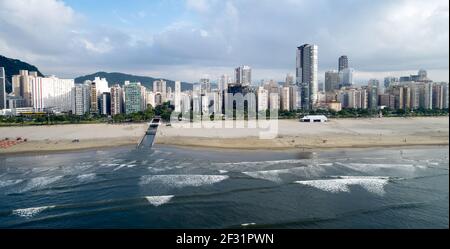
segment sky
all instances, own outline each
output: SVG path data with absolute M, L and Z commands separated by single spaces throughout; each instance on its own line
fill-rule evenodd
M 427 70 L 431 79 L 435 81 L 449 81 L 449 0 L 217 0 L 95 0 L 0 0 L 0 55 L 20 59 L 35 65 L 44 73 L 70 78 L 93 73 L 98 71 L 119 72 L 193 82 L 205 76 L 214 80 L 223 74 L 233 75 L 233 69 L 240 65 L 252 66 L 252 76 L 254 81 L 265 79 L 284 80 L 286 74 L 295 72 L 296 47 L 306 43 L 319 45 L 319 79 L 323 80 L 325 71 L 337 69 L 338 56 L 348 55 L 350 67 L 356 70 L 355 80 L 361 83 L 372 78 L 382 79 L 387 76 L 398 76 L 414 74 L 422 68 Z

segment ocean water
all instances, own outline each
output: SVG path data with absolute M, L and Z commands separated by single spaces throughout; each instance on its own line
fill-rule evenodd
M 151 149 L 136 150 L 129 147 L 95 151 L 33 156 L 0 156 L 0 228 L 449 228 L 449 161 L 448 146 L 440 147 L 382 148 L 332 150 L 311 152 L 295 151 L 284 152 L 264 151 L 228 151 L 200 149 L 189 149 L 157 146 Z

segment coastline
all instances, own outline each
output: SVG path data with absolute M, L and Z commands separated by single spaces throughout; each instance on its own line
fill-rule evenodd
M 292 120 L 279 120 L 277 136 L 269 140 L 259 139 L 258 134 L 265 129 L 244 128 L 234 129 L 221 128 L 209 129 L 211 127 L 226 127 L 222 122 L 205 122 L 201 128 L 190 128 L 180 129 L 164 126 L 159 128 L 155 143 L 161 145 L 171 145 L 185 147 L 255 150 L 263 149 L 276 150 L 299 149 L 359 148 L 411 146 L 426 146 L 449 145 L 449 117 L 438 117 L 436 118 L 399 118 L 379 119 L 375 118 L 367 119 L 345 119 L 331 120 L 327 123 L 303 123 Z
M 0 127 L 0 141 L 7 137 L 13 141 L 18 137 L 29 140 L 7 148 L 0 148 L 0 156 L 6 155 L 39 154 L 60 153 L 73 151 L 94 150 L 107 149 L 117 147 L 137 145 L 147 128 L 147 124 L 125 124 L 121 125 L 103 124 L 82 124 L 78 125 L 60 125 L 32 127 L 27 126 L 23 127 Z M 80 142 L 72 142 L 77 139 Z
M 171 146 L 196 149 L 239 150 L 272 150 L 276 151 L 287 150 L 346 149 L 393 147 L 432 146 L 449 146 L 449 117 L 430 118 L 349 119 L 343 120 L 332 120 L 328 123 L 320 124 L 301 123 L 294 120 L 279 120 L 278 137 L 268 140 L 260 139 L 255 135 L 259 130 L 246 128 L 234 129 L 214 129 L 200 128 L 183 129 L 162 125 L 158 130 L 155 145 Z M 17 137 L 27 138 L 28 141 L 5 149 L 0 149 L 0 156 L 32 154 L 44 154 L 107 149 L 118 147 L 132 146 L 137 145 L 147 129 L 147 124 L 130 124 L 122 125 L 100 124 L 84 124 L 80 125 L 66 125 L 56 126 L 0 128 L 0 141 L 6 137 L 13 139 Z M 205 122 L 206 127 L 210 125 L 217 125 L 217 122 Z M 75 139 L 79 139 L 79 142 L 71 142 Z

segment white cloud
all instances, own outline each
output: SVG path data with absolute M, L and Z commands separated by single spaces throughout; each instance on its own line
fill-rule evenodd
M 269 78 L 280 80 L 295 69 L 295 48 L 304 43 L 315 43 L 319 45 L 319 67 L 322 72 L 336 67 L 338 56 L 348 54 L 351 64 L 359 73 L 358 78 L 373 77 L 381 78 L 386 74 L 397 74 L 416 71 L 420 68 L 428 69 L 433 79 L 448 81 L 449 4 L 447 0 L 400 0 L 396 1 L 382 0 L 375 1 L 369 0 L 321 0 L 317 1 L 307 0 L 186 0 L 186 11 L 195 18 L 174 17 L 172 24 L 162 28 L 156 33 L 149 33 L 143 28 L 139 29 L 133 28 L 120 30 L 111 26 L 98 26 L 94 19 L 89 20 L 59 0 L 22 0 L 12 1 L 0 0 L 0 50 L 3 55 L 28 60 L 47 73 L 59 73 L 69 76 L 91 73 L 96 70 L 110 70 L 134 73 L 155 73 L 157 77 L 174 78 L 189 81 L 198 80 L 203 74 L 218 75 L 225 73 L 232 75 L 232 67 L 242 64 L 250 64 L 254 70 L 254 79 Z M 133 21 L 154 18 L 143 11 L 131 13 Z
M 186 3 L 188 8 L 199 12 L 205 12 L 209 10 L 210 6 L 210 5 L 208 0 L 187 0 L 187 2 Z

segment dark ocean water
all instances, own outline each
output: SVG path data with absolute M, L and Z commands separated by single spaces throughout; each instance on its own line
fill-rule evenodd
M 184 149 L 167 147 L 139 150 L 124 148 L 98 151 L 32 156 L 16 156 L 0 157 L 0 228 L 449 228 L 449 163 L 448 146 L 442 147 L 331 150 L 313 152 L 231 151 Z

